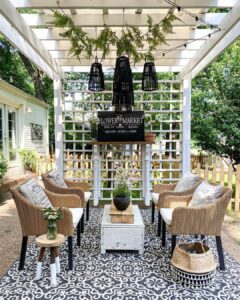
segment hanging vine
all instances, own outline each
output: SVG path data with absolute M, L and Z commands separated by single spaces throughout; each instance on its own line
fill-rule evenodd
M 50 23 L 56 27 L 69 28 L 64 32 L 59 35 L 68 38 L 71 43 L 71 47 L 68 52 L 80 60 L 81 55 L 84 55 L 88 58 L 93 58 L 95 49 L 102 51 L 102 59 L 105 59 L 110 52 L 112 46 L 116 47 L 117 56 L 127 54 L 135 63 L 145 59 L 151 60 L 155 59 L 153 53 L 159 45 L 166 44 L 166 35 L 173 32 L 172 24 L 175 20 L 179 20 L 176 16 L 170 13 L 158 23 L 154 24 L 152 18 L 148 15 L 147 24 L 147 32 L 143 33 L 138 26 L 131 26 L 123 24 L 122 34 L 119 38 L 116 33 L 111 27 L 104 25 L 104 27 L 96 38 L 90 38 L 86 32 L 80 27 L 76 26 L 70 16 L 68 16 L 58 11 L 54 11 L 54 21 Z M 143 49 L 146 44 L 148 49 L 147 51 Z

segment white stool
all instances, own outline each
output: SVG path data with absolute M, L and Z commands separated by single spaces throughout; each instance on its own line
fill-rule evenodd
M 57 234 L 57 236 L 55 240 L 51 240 L 47 239 L 47 235 L 45 234 L 36 238 L 36 244 L 40 247 L 41 247 L 38 260 L 37 266 L 36 277 L 35 279 L 38 280 L 41 278 L 42 268 L 42 263 L 45 251 L 46 248 L 50 248 L 50 261 L 51 279 L 51 283 L 52 287 L 57 285 L 56 274 L 61 272 L 60 271 L 60 263 L 58 249 L 61 244 L 63 244 L 65 237 L 61 234 Z

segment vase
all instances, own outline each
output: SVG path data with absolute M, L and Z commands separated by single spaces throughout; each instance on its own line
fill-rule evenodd
M 150 143 L 154 143 L 155 139 L 155 134 L 150 132 L 146 132 L 148 133 L 145 133 L 145 141 Z
M 113 202 L 115 206 L 117 209 L 118 210 L 123 211 L 127 209 L 130 203 L 130 197 L 128 196 L 123 195 L 125 194 L 119 194 L 121 195 L 117 195 L 113 198 Z
M 47 239 L 51 240 L 55 240 L 57 236 L 57 229 L 56 222 L 49 222 L 47 226 Z

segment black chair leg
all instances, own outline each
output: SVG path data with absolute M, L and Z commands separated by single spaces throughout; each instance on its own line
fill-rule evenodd
M 154 218 L 155 220 L 154 216 L 155 218 L 155 204 L 152 200 L 152 223 L 154 223 Z
M 81 240 L 81 223 L 80 220 L 77 226 L 77 245 L 80 246 Z
M 81 233 L 84 233 L 84 212 L 83 214 L 80 221 L 81 223 Z
M 220 236 L 216 236 L 216 242 L 218 254 L 220 267 L 220 270 L 225 270 L 225 266 L 224 257 L 223 251 L 221 238 Z
M 161 232 L 162 218 L 159 210 L 158 213 L 158 235 L 160 238 Z
M 68 236 L 68 260 L 69 270 L 73 270 L 73 240 L 72 236 Z
M 162 220 L 162 246 L 164 247 L 166 243 L 166 224 L 164 220 Z
M 86 221 L 89 221 L 89 214 L 90 204 L 90 200 L 89 200 L 86 205 Z
M 201 235 L 201 240 L 202 242 L 205 238 L 205 235 Z
M 27 248 L 28 236 L 23 236 L 22 239 L 21 253 L 20 255 L 19 270 L 23 270 L 24 268 L 26 253 Z
M 171 244 L 171 257 L 172 257 L 174 249 L 175 249 L 176 245 L 176 238 L 177 236 L 176 235 L 172 235 Z

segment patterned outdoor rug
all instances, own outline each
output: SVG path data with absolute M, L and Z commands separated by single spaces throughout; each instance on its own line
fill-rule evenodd
M 79 249 L 74 242 L 74 270 L 71 272 L 67 271 L 68 264 L 67 253 L 67 242 L 60 248 L 61 272 L 58 276 L 58 286 L 54 288 L 50 287 L 50 277 L 49 258 L 45 258 L 43 265 L 43 271 L 42 278 L 38 281 L 34 280 L 38 253 L 38 248 L 33 241 L 29 247 L 24 271 L 18 272 L 18 260 L 8 272 L 6 276 L 0 281 L 0 299 L 7 299 L 11 300 L 24 299 L 59 299 L 80 300 L 88 299 L 99 300 L 104 299 L 109 300 L 113 299 L 126 300 L 141 300 L 170 299 L 174 300 L 181 299 L 195 300 L 230 299 L 240 299 L 240 265 L 232 258 L 226 254 L 225 259 L 227 271 L 223 272 L 218 271 L 212 284 L 208 288 L 195 289 L 187 288 L 175 283 L 172 277 L 170 269 L 170 258 L 169 249 L 160 248 L 160 240 L 156 235 L 156 225 L 150 224 L 150 210 L 141 210 L 142 215 L 145 223 L 145 250 L 144 255 L 138 255 L 138 253 L 133 251 L 119 252 L 112 251 L 108 252 L 104 255 L 100 255 L 100 224 L 103 210 L 95 208 L 91 209 L 90 222 L 86 225 L 81 247 Z

